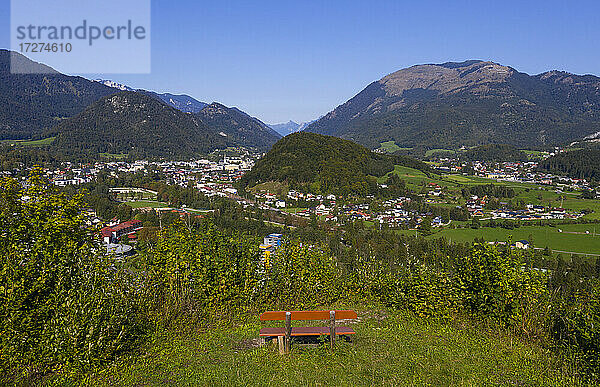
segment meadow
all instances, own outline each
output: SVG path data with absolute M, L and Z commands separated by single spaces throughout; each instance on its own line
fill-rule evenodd
M 485 327 L 476 328 L 468 324 L 420 319 L 410 314 L 385 310 L 358 310 L 359 320 L 349 324 L 358 332 L 351 342 L 339 342 L 333 351 L 325 344 L 309 346 L 292 344 L 292 351 L 289 355 L 281 356 L 273 346 L 258 346 L 259 318 L 240 321 L 235 328 L 208 328 L 183 334 L 167 333 L 157 336 L 136 354 L 98 373 L 89 375 L 86 384 L 97 385 L 213 385 L 218 386 L 241 385 L 261 386 L 282 385 L 475 385 L 568 385 L 574 383 L 569 377 L 568 365 L 558 362 L 549 351 L 535 344 L 525 343 L 508 333 L 489 333 Z
M 44 139 L 36 140 L 4 140 L 0 141 L 0 143 L 5 144 L 15 145 L 27 147 L 37 147 L 46 146 L 52 144 L 55 139 L 55 137 L 49 137 Z
M 504 242 L 510 239 L 514 242 L 520 240 L 527 240 L 534 244 L 537 248 L 543 248 L 547 247 L 553 250 L 583 254 L 595 254 L 600 256 L 600 223 L 594 224 L 575 224 L 551 226 L 523 226 L 513 229 L 483 227 L 478 229 L 467 228 L 445 229 L 439 231 L 427 237 L 428 239 L 444 237 L 454 242 L 473 242 L 475 238 L 482 238 L 487 241 L 497 241 Z M 413 230 L 401 230 L 399 233 L 410 235 L 415 235 L 419 231 Z M 589 234 L 584 233 L 589 230 Z
M 154 200 L 139 200 L 135 201 L 130 201 L 126 202 L 126 204 L 135 209 L 136 208 L 151 207 L 149 208 L 161 208 L 168 207 L 168 203 L 161 202 Z
M 506 181 L 501 181 L 481 177 L 452 174 L 433 174 L 427 175 L 421 171 L 412 168 L 396 165 L 394 170 L 387 175 L 378 179 L 378 183 L 383 183 L 389 174 L 396 174 L 407 183 L 407 187 L 419 193 L 424 185 L 436 184 L 447 189 L 449 193 L 458 196 L 462 188 L 467 186 L 492 184 L 511 188 L 515 190 L 516 195 L 512 200 L 523 201 L 527 204 L 561 207 L 573 211 L 592 210 L 583 218 L 590 220 L 600 220 L 600 200 L 580 199 L 581 192 L 573 191 L 558 192 L 550 186 L 542 186 L 526 183 Z M 451 201 L 449 205 L 463 205 L 463 201 L 457 202 Z

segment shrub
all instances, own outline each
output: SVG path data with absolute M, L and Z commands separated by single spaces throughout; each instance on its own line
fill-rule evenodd
M 0 368 L 4 375 L 12 374 L 14 378 L 29 377 L 68 365 L 87 366 L 111 359 L 131 345 L 142 331 L 135 317 L 135 295 L 124 272 L 115 269 L 111 261 L 102 255 L 84 226 L 84 218 L 81 213 L 82 199 L 80 195 L 70 198 L 53 191 L 41 177 L 39 170 L 34 170 L 23 188 L 15 179 L 4 179 L 0 181 L 0 334 Z
M 457 258 L 453 265 L 456 283 L 460 292 L 464 307 L 470 312 L 477 315 L 493 317 L 506 323 L 521 321 L 530 310 L 530 304 L 535 304 L 542 294 L 546 292 L 545 282 L 546 278 L 545 274 L 533 269 L 525 263 L 521 254 L 511 249 L 501 252 L 494 246 L 476 243 L 470 254 Z
M 551 323 L 551 334 L 558 346 L 574 356 L 579 363 L 586 379 L 593 380 L 600 378 L 600 281 L 596 280 L 594 285 L 589 291 L 579 290 L 572 296 L 557 303 Z

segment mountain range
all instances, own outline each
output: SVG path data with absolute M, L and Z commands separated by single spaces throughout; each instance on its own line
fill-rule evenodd
M 566 143 L 584 138 L 600 131 L 600 78 L 590 75 L 575 75 L 567 72 L 551 71 L 532 76 L 518 71 L 514 68 L 487 61 L 471 60 L 463 62 L 417 65 L 390 74 L 370 84 L 358 94 L 309 126 L 306 131 L 336 136 L 352 140 L 371 148 L 378 148 L 381 142 L 393 141 L 401 147 L 454 148 L 492 143 L 510 144 L 519 147 L 538 147 Z
M 506 144 L 519 148 L 538 148 L 597 138 L 600 132 L 600 78 L 592 75 L 579 75 L 558 71 L 551 71 L 536 75 L 529 75 L 498 63 L 476 60 L 419 65 L 396 71 L 369 85 L 355 96 L 316 121 L 300 124 L 293 121 L 269 126 L 238 109 L 215 103 L 208 104 L 185 95 L 138 90 L 107 80 L 92 81 L 81 77 L 64 75 L 14 52 L 0 49 L 0 140 L 40 138 L 53 134 L 57 137 L 57 145 L 75 149 L 74 142 L 59 135 L 63 129 L 85 142 L 87 137 L 72 131 L 80 129 L 81 134 L 100 129 L 99 122 L 94 126 L 89 118 L 97 115 L 94 109 L 103 111 L 104 107 L 93 103 L 120 92 L 134 93 L 148 97 L 183 114 L 193 115 L 185 119 L 176 113 L 154 115 L 161 109 L 142 98 L 135 103 L 136 108 L 151 107 L 146 115 L 160 120 L 165 127 L 174 129 L 176 122 L 191 130 L 190 138 L 201 142 L 192 148 L 183 147 L 185 153 L 192 149 L 208 149 L 217 144 L 243 146 L 266 150 L 282 136 L 301 130 L 349 139 L 372 149 L 380 147 L 382 142 L 393 141 L 399 148 L 433 149 L 454 149 L 489 144 Z M 138 137 L 126 146 L 109 143 L 83 144 L 82 149 L 110 149 L 122 152 L 130 146 L 138 150 L 143 145 L 150 154 L 170 154 L 162 146 Z M 121 126 L 116 126 L 116 117 L 108 117 L 106 123 L 114 119 L 111 129 L 131 133 L 139 129 L 136 113 L 132 111 L 132 119 L 121 117 Z M 10 74 L 11 55 L 33 74 Z M 196 137 L 196 130 L 206 131 L 204 136 Z M 91 125 L 77 128 L 73 122 Z M 85 111 L 88 117 L 77 117 Z M 158 135 L 154 130 L 149 136 Z
M 213 150 L 218 147 L 241 146 L 267 151 L 281 136 L 259 120 L 250 116 L 236 108 L 230 108 L 217 103 L 207 104 L 188 96 L 133 89 L 125 85 L 106 80 L 91 81 L 84 78 L 64 75 L 14 52 L 0 49 L 0 139 L 26 139 L 52 136 L 56 138 L 51 148 L 68 153 L 81 151 L 87 154 L 98 153 L 121 153 L 167 157 L 178 156 L 188 156 Z M 11 54 L 23 64 L 34 74 L 10 74 Z
M 141 157 L 164 157 L 171 158 L 188 157 L 231 146 L 242 146 L 265 150 L 271 147 L 281 136 L 260 121 L 235 108 L 230 108 L 214 102 L 197 113 L 186 113 L 177 109 L 146 93 L 127 91 L 121 92 L 102 98 L 74 117 L 64 120 L 46 134 L 57 137 L 51 146 L 65 154 L 82 152 L 87 154 L 100 153 L 135 155 Z
M 92 104 L 79 114 L 58 124 L 48 134 L 56 137 L 51 147 L 67 154 L 96 154 L 100 153 L 119 154 L 129 154 L 138 157 L 167 157 L 172 158 L 191 157 L 199 153 L 206 153 L 218 148 L 236 144 L 215 132 L 194 115 L 182 112 L 146 94 L 129 91 L 123 91 L 104 97 Z
M 225 137 L 231 142 L 235 144 L 241 144 L 263 150 L 269 149 L 275 142 L 281 138 L 281 135 L 259 120 L 234 107 L 230 108 L 218 103 L 214 102 L 202 109 L 195 115 L 209 128 L 220 135 Z
M 0 50 L 0 139 L 26 139 L 42 135 L 44 131 L 56 126 L 59 122 L 80 112 L 88 106 L 102 97 L 115 93 L 115 89 L 99 83 L 90 81 L 81 77 L 63 75 L 42 64 L 31 61 L 21 54 L 5 50 Z M 29 69 L 33 74 L 11 74 L 10 69 L 11 55 Z
M 112 81 L 113 80 L 96 79 L 95 81 L 110 87 L 123 91 L 135 91 L 147 94 L 154 97 L 179 110 L 188 113 L 197 113 L 209 104 L 197 100 L 191 96 L 183 94 L 179 95 L 168 93 L 158 93 L 141 89 L 135 89 L 123 84 Z

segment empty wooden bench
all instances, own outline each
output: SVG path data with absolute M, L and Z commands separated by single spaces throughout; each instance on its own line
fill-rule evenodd
M 276 338 L 279 345 L 280 353 L 289 353 L 291 340 L 292 337 L 330 336 L 330 342 L 332 349 L 337 335 L 351 335 L 356 333 L 351 327 L 336 326 L 336 320 L 354 319 L 358 318 L 356 312 L 351 310 L 333 310 L 331 311 L 272 311 L 264 312 L 260 317 L 261 321 L 285 321 L 285 327 L 267 327 L 261 328 L 259 334 L 261 338 Z M 329 326 L 291 327 L 291 320 L 329 320 Z

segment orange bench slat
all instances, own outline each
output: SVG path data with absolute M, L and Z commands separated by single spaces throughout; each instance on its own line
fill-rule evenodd
M 291 311 L 291 320 L 328 320 L 330 317 L 330 310 L 324 311 Z M 260 317 L 261 321 L 285 321 L 286 311 L 266 311 Z M 357 312 L 350 310 L 335 310 L 335 320 L 348 319 L 357 319 Z
M 309 336 L 330 335 L 330 327 L 292 327 L 291 336 Z M 285 336 L 285 328 L 275 327 L 266 327 L 260 329 L 259 336 Z M 348 335 L 357 333 L 351 328 L 349 327 L 336 327 L 335 329 L 336 335 Z

